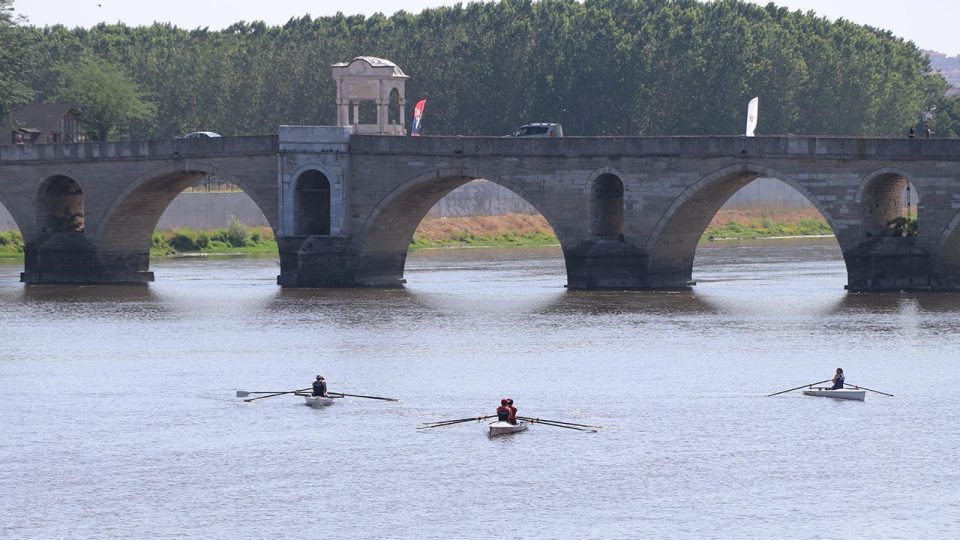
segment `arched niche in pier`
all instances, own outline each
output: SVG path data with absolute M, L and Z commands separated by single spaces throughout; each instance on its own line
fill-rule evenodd
M 331 230 L 331 184 L 324 174 L 316 170 L 309 170 L 302 173 L 296 180 L 295 195 L 295 213 L 294 218 L 296 235 L 329 235 Z
M 899 171 L 886 169 L 867 176 L 862 184 L 858 193 L 858 199 L 864 212 L 863 221 L 863 236 L 868 238 L 917 236 L 919 229 L 919 194 L 905 174 Z
M 622 238 L 624 226 L 624 186 L 620 177 L 615 174 L 607 172 L 599 175 L 593 182 L 591 197 L 591 233 L 594 238 Z
M 78 183 L 70 177 L 57 175 L 49 178 L 41 184 L 38 194 L 40 204 L 37 205 L 38 211 L 38 225 L 41 232 L 54 233 L 83 232 L 85 228 L 84 201 L 83 191 Z

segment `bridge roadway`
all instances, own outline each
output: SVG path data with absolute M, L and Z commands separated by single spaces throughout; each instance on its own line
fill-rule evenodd
M 152 233 L 164 209 L 182 190 L 211 173 L 239 185 L 261 209 L 278 237 L 281 265 L 278 284 L 289 287 L 396 286 L 402 283 L 408 243 L 426 212 L 447 193 L 472 179 L 483 178 L 515 191 L 545 216 L 561 240 L 569 288 L 672 288 L 689 286 L 696 246 L 709 221 L 732 194 L 757 177 L 778 178 L 800 192 L 824 215 L 837 237 L 847 268 L 849 290 L 955 290 L 960 288 L 960 139 L 878 139 L 825 137 L 673 137 L 525 139 L 482 137 L 404 137 L 351 135 L 350 128 L 282 126 L 278 136 L 237 137 L 191 140 L 16 146 L 0 146 L 0 201 L 13 216 L 25 238 L 26 256 L 22 281 L 29 283 L 123 283 L 152 281 L 148 257 Z M 918 235 L 909 237 L 891 237 L 890 222 L 905 214 L 904 192 L 908 184 L 917 196 Z

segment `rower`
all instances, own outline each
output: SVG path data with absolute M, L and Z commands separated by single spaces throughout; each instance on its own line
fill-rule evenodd
M 312 388 L 312 396 L 327 397 L 327 386 L 323 376 L 317 374 L 316 379 L 313 383 Z
M 845 377 L 842 368 L 837 368 L 836 372 L 832 380 L 833 385 L 829 390 L 834 390 L 843 389 L 844 385 Z
M 501 399 L 501 404 L 496 410 L 497 417 L 499 422 L 508 422 L 512 411 L 508 405 L 508 400 L 504 398 L 505 399 Z
M 510 410 L 510 414 L 507 421 L 512 424 L 517 424 L 517 407 L 515 407 L 512 398 L 506 399 L 508 409 Z

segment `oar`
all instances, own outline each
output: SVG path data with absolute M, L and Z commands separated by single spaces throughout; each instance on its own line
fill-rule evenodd
M 766 397 L 770 397 L 789 392 L 822 383 L 831 381 L 833 379 L 828 379 L 821 381 L 807 384 L 786 390 L 774 393 L 766 396 Z
M 595 429 L 591 429 L 580 427 L 571 426 L 558 424 L 546 421 L 538 420 L 530 420 L 531 423 L 535 423 L 555 427 L 582 431 L 595 433 L 598 431 Z
M 480 421 L 496 417 L 496 415 L 490 415 L 486 416 L 474 417 L 469 418 L 436 422 L 428 423 L 424 423 L 420 425 L 423 427 L 438 427 L 442 426 L 475 421 Z
M 495 417 L 496 415 L 486 416 L 468 418 L 464 419 L 452 420 L 437 422 L 426 424 L 422 424 L 416 428 L 418 429 L 425 429 L 445 426 L 474 421 L 480 421 L 491 418 Z
M 285 392 L 283 391 L 251 391 L 239 390 L 235 393 L 237 398 L 247 397 L 252 394 L 277 394 Z
M 362 395 L 349 394 L 345 393 L 337 392 L 329 392 L 328 390 L 328 394 L 336 394 L 342 396 L 354 397 L 372 399 L 390 401 L 399 401 L 399 399 L 383 397 Z
M 892 394 L 887 393 L 870 389 L 862 386 L 849 384 L 850 383 L 845 383 L 846 386 L 852 386 L 856 389 L 861 389 L 873 392 L 890 397 L 894 397 L 894 395 Z
M 527 417 L 516 417 L 522 420 L 525 420 L 535 422 L 547 422 L 551 423 L 568 425 L 581 427 L 592 428 L 600 428 L 603 426 L 597 426 L 581 424 L 559 421 Z
M 256 400 L 263 399 L 280 395 L 290 394 L 294 394 L 298 392 L 302 392 L 313 389 L 311 388 L 304 389 L 290 391 L 280 392 L 257 397 L 255 398 L 245 399 L 244 402 L 251 402 Z

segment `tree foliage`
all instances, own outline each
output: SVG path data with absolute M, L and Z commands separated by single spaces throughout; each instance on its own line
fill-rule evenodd
M 6 118 L 11 109 L 30 100 L 34 96 L 28 84 L 29 70 L 32 64 L 28 50 L 21 41 L 21 35 L 15 28 L 18 20 L 13 14 L 13 0 L 0 0 L 0 121 Z
M 135 122 L 150 122 L 156 117 L 157 107 L 145 99 L 137 84 L 128 78 L 121 68 L 102 60 L 91 58 L 81 58 L 75 62 L 59 64 L 55 69 L 60 75 L 59 90 L 54 100 L 71 103 L 81 110 L 81 122 L 90 130 L 96 133 L 100 140 L 107 140 L 120 131 L 126 131 Z
M 39 67 L 80 61 L 87 56 L 123 66 L 158 106 L 157 123 L 139 125 L 135 137 L 168 137 L 204 128 L 226 134 L 274 133 L 279 124 L 333 124 L 335 91 L 329 65 L 363 54 L 392 59 L 411 76 L 407 86 L 408 106 L 423 96 L 431 100 L 424 122 L 424 134 L 498 135 L 512 131 L 519 124 L 536 121 L 561 121 L 568 135 L 740 134 L 743 130 L 746 102 L 759 95 L 761 104 L 758 134 L 813 134 L 899 136 L 944 93 L 945 81 L 930 71 L 928 58 L 913 44 L 882 30 L 770 5 L 763 7 L 737 0 L 703 3 L 693 0 L 504 0 L 384 15 L 293 18 L 282 27 L 241 21 L 221 31 L 185 30 L 165 24 L 133 28 L 122 25 L 100 25 L 90 29 L 16 27 L 23 41 L 37 51 Z M 56 71 L 40 68 L 30 78 L 31 87 L 44 99 L 58 94 Z

